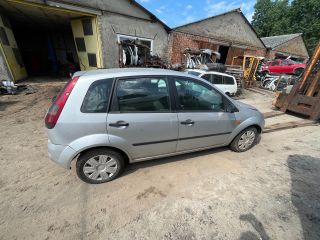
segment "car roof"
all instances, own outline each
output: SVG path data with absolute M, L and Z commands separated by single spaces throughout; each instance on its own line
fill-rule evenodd
M 171 70 L 152 68 L 114 68 L 110 69 L 103 69 L 84 71 L 80 71 L 75 73 L 74 76 L 76 76 L 95 77 L 95 76 L 111 78 L 116 77 L 136 76 L 151 75 L 166 75 L 185 76 L 189 76 L 188 74 L 181 72 Z
M 201 73 L 207 72 L 205 70 L 199 69 L 185 69 L 185 71 L 191 71 Z
M 233 77 L 235 76 L 232 76 L 232 75 L 220 72 L 207 70 L 197 69 L 186 69 L 186 71 L 192 71 L 200 73 L 204 73 L 203 74 L 205 73 L 219 75 Z

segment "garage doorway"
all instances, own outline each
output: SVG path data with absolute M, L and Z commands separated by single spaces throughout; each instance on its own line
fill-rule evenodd
M 23 66 L 28 76 L 69 76 L 76 71 L 94 69 L 101 67 L 101 58 L 96 19 L 95 15 L 53 7 L 47 5 L 13 1 L 1 1 L 0 6 L 3 10 L 1 13 L 1 18 L 6 19 L 7 27 L 5 27 L 5 33 L 12 32 L 12 37 L 16 43 L 15 51 L 18 53 L 16 59 L 19 66 Z M 12 73 L 17 72 L 17 67 L 12 64 L 8 64 Z M 10 57 L 9 51 L 6 52 L 6 58 Z M 14 76 L 14 80 L 20 80 L 18 76 Z
M 221 55 L 219 61 L 218 59 L 218 63 L 220 63 L 225 64 L 226 62 L 229 50 L 229 47 L 225 46 L 219 46 L 219 52 Z

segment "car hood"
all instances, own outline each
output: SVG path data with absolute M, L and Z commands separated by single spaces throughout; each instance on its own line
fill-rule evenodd
M 238 101 L 236 101 L 236 102 L 238 106 L 238 107 L 243 108 L 245 108 L 258 111 L 258 109 L 248 104 Z

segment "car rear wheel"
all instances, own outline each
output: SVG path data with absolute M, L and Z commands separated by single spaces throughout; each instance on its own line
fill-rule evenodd
M 232 150 L 236 152 L 243 152 L 248 150 L 254 146 L 258 137 L 258 132 L 256 128 L 254 127 L 249 127 L 238 134 L 235 138 L 230 145 L 231 150 Z
M 85 182 L 93 184 L 98 184 L 110 181 L 118 177 L 122 172 L 124 168 L 124 160 L 123 156 L 119 153 L 115 151 L 107 149 L 93 149 L 81 155 L 78 159 L 76 165 L 76 169 L 78 177 Z

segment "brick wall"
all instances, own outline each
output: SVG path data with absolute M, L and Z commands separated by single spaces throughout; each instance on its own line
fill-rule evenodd
M 173 31 L 170 35 L 168 50 L 168 57 L 171 64 L 181 63 L 185 62 L 184 61 L 183 51 L 187 48 L 196 49 L 201 49 L 206 48 L 211 49 L 218 52 L 219 47 L 219 43 L 211 38 L 185 33 Z M 265 56 L 266 54 L 266 49 L 248 48 L 246 49 L 242 48 L 230 47 L 227 58 L 226 64 L 231 64 L 233 57 L 242 55 Z
M 197 49 L 202 49 L 207 48 L 216 51 L 218 50 L 218 45 L 213 42 L 212 39 L 208 38 L 184 33 L 177 32 L 173 32 L 170 34 L 169 49 L 169 53 L 168 53 L 171 64 L 181 63 L 185 61 L 184 60 L 183 52 L 186 48 Z

